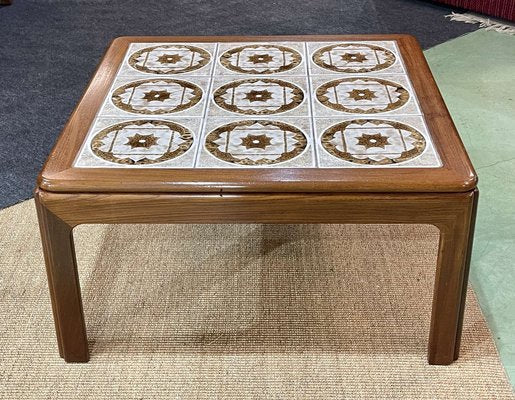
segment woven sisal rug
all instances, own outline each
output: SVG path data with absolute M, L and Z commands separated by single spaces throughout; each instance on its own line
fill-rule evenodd
M 427 226 L 262 226 L 258 225 L 148 226 L 84 226 L 76 229 L 77 251 L 92 357 L 89 364 L 65 364 L 58 356 L 33 203 L 29 201 L 1 211 L 0 318 L 0 398 L 5 399 L 396 399 L 510 399 L 514 397 L 472 290 L 469 294 L 460 360 L 449 367 L 428 366 L 425 359 L 438 235 L 437 229 Z

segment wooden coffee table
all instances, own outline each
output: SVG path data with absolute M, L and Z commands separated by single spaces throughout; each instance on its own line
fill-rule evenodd
M 427 359 L 432 364 L 449 364 L 458 357 L 477 198 L 476 175 L 415 38 L 404 35 L 359 36 L 191 37 L 123 37 L 113 41 L 40 174 L 35 193 L 60 356 L 68 362 L 87 362 L 89 356 L 72 232 L 75 225 L 96 223 L 266 223 L 433 224 L 441 231 Z

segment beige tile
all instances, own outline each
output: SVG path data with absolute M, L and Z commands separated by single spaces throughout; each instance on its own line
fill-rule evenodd
M 156 118 L 151 119 L 147 118 L 128 119 L 112 118 L 102 118 L 97 120 L 90 132 L 75 162 L 74 167 L 139 168 L 192 168 L 200 135 L 201 118 L 184 118 L 180 119 Z
M 403 167 L 434 168 L 441 167 L 441 163 L 435 149 L 422 117 L 418 116 L 410 116 L 394 117 L 390 116 L 383 118 L 378 117 L 354 118 L 319 118 L 315 119 L 318 164 L 323 168 L 396 168 Z
M 310 118 L 256 119 L 238 119 L 214 118 L 209 120 L 206 125 L 196 165 L 197 168 L 291 168 L 314 167 L 315 162 Z
M 344 74 L 353 73 L 374 73 L 378 74 L 387 73 L 403 73 L 405 72 L 399 52 L 394 41 L 357 41 L 353 42 L 307 42 L 310 74 L 315 75 L 340 73 Z
M 208 117 L 242 117 L 255 118 L 260 116 L 283 117 L 300 116 L 304 117 L 309 116 L 309 94 L 307 76 L 251 76 L 247 77 L 230 75 L 232 76 L 214 77 L 209 104 Z
M 184 76 L 189 75 L 210 76 L 214 60 L 216 49 L 216 43 L 133 43 L 130 46 L 118 75 L 141 76 L 155 75 L 166 76 Z
M 100 113 L 103 116 L 135 117 L 144 116 L 197 117 L 202 117 L 207 99 L 210 77 L 187 76 L 175 77 L 155 76 L 149 78 L 134 80 L 134 77 L 119 77 L 114 83 Z
M 303 42 L 272 42 L 274 43 L 261 42 L 241 43 L 220 43 L 218 47 L 215 71 L 215 75 L 240 75 L 244 76 L 249 75 L 306 75 L 305 47 Z
M 312 77 L 313 111 L 315 117 L 346 116 L 353 116 L 360 117 L 366 115 L 378 116 L 383 115 L 420 115 L 421 113 L 411 86 L 406 76 L 402 75 L 355 75 L 345 76 L 339 75 L 317 75 Z

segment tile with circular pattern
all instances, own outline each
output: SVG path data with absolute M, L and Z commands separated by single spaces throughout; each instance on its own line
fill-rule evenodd
M 353 74 L 362 74 L 405 73 L 401 58 L 394 41 L 378 41 L 376 42 L 312 42 L 308 43 L 308 54 L 310 65 L 310 72 L 312 75 L 337 73 L 346 75 Z
M 307 78 L 302 76 L 285 76 L 277 77 L 255 76 L 245 77 L 226 76 L 214 78 L 212 86 L 208 117 L 220 116 L 234 117 L 283 116 L 305 116 L 309 114 L 310 101 Z
M 311 126 L 310 120 L 306 118 L 298 119 L 261 118 L 245 119 L 212 118 L 205 127 L 198 160 L 196 166 L 200 168 L 256 168 L 276 167 L 291 168 L 314 167 L 314 159 Z
M 188 76 L 210 76 L 212 71 L 216 49 L 216 43 L 133 43 L 129 48 L 118 74 L 119 76 L 134 75 L 145 77 L 154 75 L 175 77 Z
M 312 86 L 312 100 L 315 117 L 324 117 L 344 115 L 388 115 L 392 114 L 405 115 L 417 115 L 421 114 L 415 95 L 408 80 L 403 75 L 370 75 L 360 74 L 351 76 L 333 75 L 321 75 L 313 76 L 311 80 Z
M 316 137 L 318 161 L 321 168 L 359 168 L 418 167 L 440 167 L 441 163 L 435 151 L 423 119 L 419 116 L 360 117 L 354 119 L 347 116 L 343 118 L 316 118 L 315 123 L 317 135 Z
M 201 118 L 187 118 L 170 120 L 162 117 L 123 119 L 117 118 L 104 118 L 98 119 L 90 131 L 87 139 L 75 164 L 76 167 L 141 168 L 193 168 L 196 150 L 198 145 L 201 122 Z
M 116 80 L 101 111 L 101 115 L 126 116 L 130 117 L 134 115 L 147 116 L 190 116 L 203 117 L 205 106 L 207 101 L 210 77 L 158 77 L 134 80 L 132 77 L 122 77 Z
M 306 75 L 306 65 L 304 44 L 300 42 L 279 42 L 275 43 L 259 42 L 253 42 L 251 43 L 221 43 L 218 48 L 216 60 L 215 75 L 259 75 L 263 76 L 278 75 Z

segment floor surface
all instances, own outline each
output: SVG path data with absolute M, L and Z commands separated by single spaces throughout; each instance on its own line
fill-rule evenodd
M 428 365 L 426 358 L 439 231 L 431 225 L 180 225 L 82 225 L 75 230 L 76 250 L 91 357 L 88 364 L 67 365 L 59 358 L 33 199 L 0 211 L 0 224 L 18 221 L 10 230 L 0 230 L 0 316 L 0 399 L 32 400 L 193 399 L 383 400 L 388 399 L 445 400 L 515 400 L 491 336 L 473 291 L 469 290 L 459 361 L 447 366 Z
M 515 37 L 491 31 L 480 30 L 425 51 L 433 73 L 478 174 L 480 195 L 470 279 L 479 299 L 484 314 L 495 339 L 501 358 L 513 385 L 515 384 L 515 148 Z

